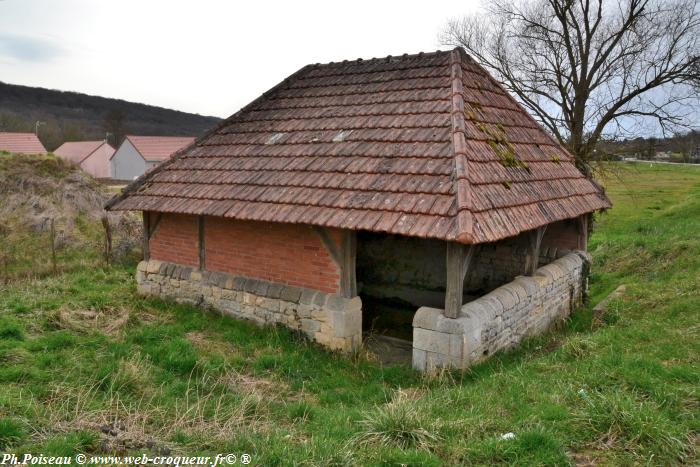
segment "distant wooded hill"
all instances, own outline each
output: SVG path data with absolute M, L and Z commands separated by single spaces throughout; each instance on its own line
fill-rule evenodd
M 9 84 L 0 82 L 0 131 L 12 131 L 33 132 L 37 121 L 45 122 L 39 129 L 39 137 L 46 148 L 51 151 L 66 141 L 91 140 L 105 139 L 107 132 L 111 144 L 118 145 L 126 134 L 172 136 L 198 136 L 218 123 L 220 118 L 194 114 L 116 99 L 63 91 Z

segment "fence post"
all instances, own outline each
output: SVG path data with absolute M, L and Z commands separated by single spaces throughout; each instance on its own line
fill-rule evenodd
M 3 282 L 6 286 L 9 282 L 8 263 L 7 259 L 4 254 L 0 257 L 0 259 L 2 262 Z
M 107 266 L 109 267 L 111 258 L 112 250 L 112 235 L 110 223 L 107 215 L 103 215 L 101 220 L 103 225 L 105 238 L 104 251 L 104 258 Z
M 57 262 L 56 258 L 55 237 L 55 227 L 54 218 L 50 218 L 50 230 L 51 244 L 52 266 L 53 273 L 57 275 Z

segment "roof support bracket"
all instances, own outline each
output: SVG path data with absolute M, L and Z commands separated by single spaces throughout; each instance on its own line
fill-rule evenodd
M 445 305 L 444 315 L 449 318 L 458 318 L 461 309 L 463 300 L 464 281 L 472 261 L 476 247 L 475 245 L 466 245 L 454 242 L 447 242 L 446 255 L 446 268 L 447 266 Z
M 157 214 L 156 212 L 155 220 L 152 224 L 149 229 L 149 237 L 150 239 L 154 235 L 157 230 L 162 218 L 162 213 L 158 212 Z
M 356 270 L 356 253 L 357 247 L 356 232 L 352 230 L 343 230 L 341 233 L 341 241 L 339 247 L 333 240 L 328 233 L 327 229 L 319 227 L 314 227 L 323 244 L 333 260 L 339 268 L 341 277 L 340 282 L 340 292 L 343 297 L 347 298 L 351 298 L 357 295 Z
M 528 232 L 529 250 L 526 259 L 526 274 L 531 276 L 535 274 L 539 264 L 540 249 L 542 240 L 546 230 L 546 225 Z
M 578 239 L 577 240 L 577 249 L 584 251 L 587 251 L 588 236 L 589 224 L 589 214 L 583 214 L 577 218 Z
M 148 261 L 150 258 L 149 245 L 149 241 L 151 236 L 150 227 L 150 214 L 147 210 L 142 212 L 143 230 L 143 257 L 144 261 Z

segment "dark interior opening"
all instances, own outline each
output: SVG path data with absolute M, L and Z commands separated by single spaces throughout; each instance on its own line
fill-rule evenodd
M 408 341 L 412 340 L 413 329 L 412 324 L 413 318 L 416 308 L 410 304 L 399 299 L 383 298 L 379 298 L 366 295 L 361 295 L 363 306 L 363 333 L 384 335 Z
M 367 232 L 358 232 L 357 241 L 357 263 L 356 267 L 359 293 L 363 303 L 363 331 L 371 334 L 388 336 L 408 341 L 412 341 L 412 323 L 414 314 L 419 307 L 424 306 L 442 307 L 444 301 L 445 283 L 445 243 L 437 240 L 430 240 Z

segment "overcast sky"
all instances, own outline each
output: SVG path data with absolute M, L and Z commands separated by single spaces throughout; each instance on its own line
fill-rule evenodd
M 313 63 L 431 51 L 439 48 L 437 36 L 447 19 L 477 9 L 478 0 L 441 0 L 401 1 L 365 0 L 345 1 L 193 0 L 0 0 L 0 81 L 118 98 L 207 115 L 226 117 L 304 65 Z

